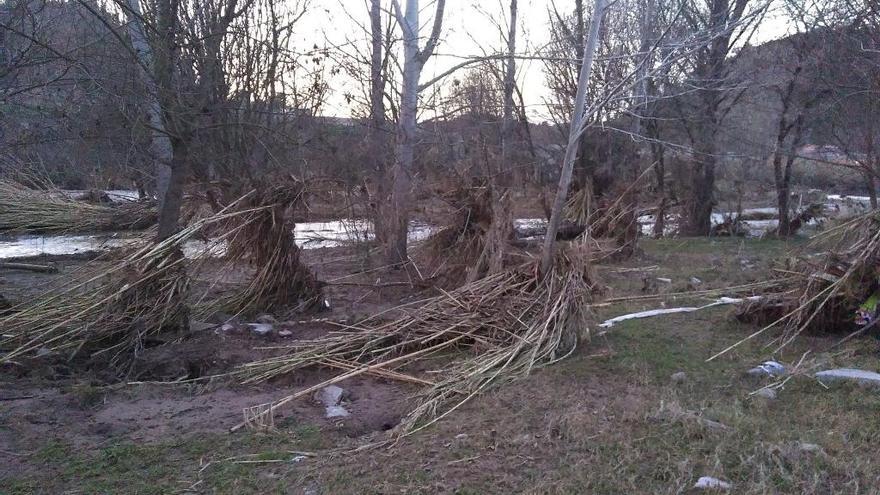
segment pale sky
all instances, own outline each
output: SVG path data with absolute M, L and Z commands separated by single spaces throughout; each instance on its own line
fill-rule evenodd
M 506 24 L 509 0 L 447 0 L 441 42 L 432 58 L 423 70 L 421 80 L 426 81 L 459 62 L 466 56 L 478 56 L 484 53 L 496 53 L 504 49 L 503 39 L 492 18 Z M 366 48 L 367 35 L 357 23 L 368 24 L 368 0 L 311 0 L 310 9 L 301 21 L 298 41 L 306 50 L 316 44 L 322 46 L 326 38 L 331 45 L 343 45 L 347 40 L 358 41 Z M 561 12 L 573 12 L 574 0 L 519 0 L 518 54 L 529 54 L 549 41 L 548 8 L 552 1 Z M 542 62 L 518 60 L 517 64 L 518 84 L 523 92 L 529 115 L 537 120 L 548 120 L 544 102 L 549 90 L 545 86 Z M 349 116 L 350 110 L 343 96 L 346 91 L 357 92 L 355 83 L 343 75 L 336 75 L 330 82 L 332 93 L 322 113 L 335 116 Z M 783 36 L 788 29 L 786 21 L 772 11 L 751 43 L 754 44 Z M 430 31 L 434 10 L 433 0 L 422 0 L 422 33 L 425 37 Z

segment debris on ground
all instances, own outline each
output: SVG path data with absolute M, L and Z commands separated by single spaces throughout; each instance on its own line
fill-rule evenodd
M 670 378 L 673 383 L 679 384 L 685 382 L 687 379 L 687 374 L 682 371 L 678 371 L 680 372 L 673 373 Z
M 274 328 L 272 324 L 262 323 L 250 323 L 246 325 L 248 325 L 253 333 L 260 335 L 266 335 L 272 332 L 273 328 Z
M 740 304 L 744 302 L 753 300 L 755 298 L 736 298 L 722 297 L 711 303 L 702 306 L 694 307 L 682 307 L 658 309 L 650 310 L 618 316 L 605 321 L 598 326 L 608 329 L 617 323 L 633 319 L 639 319 L 652 317 L 669 314 L 694 312 L 718 306 Z
M 325 406 L 325 417 L 329 419 L 348 417 L 350 412 L 340 405 L 345 394 L 345 390 L 335 385 L 329 385 L 317 391 L 315 395 L 315 400 Z
M 755 367 L 748 370 L 746 374 L 753 376 L 765 376 L 776 377 L 784 375 L 787 371 L 785 366 L 775 361 L 769 360 L 771 361 L 766 361 Z
M 838 382 L 854 382 L 862 385 L 866 385 L 880 387 L 880 373 L 870 371 L 855 369 L 842 368 L 817 372 L 815 376 L 822 384 L 828 384 Z
M 771 388 L 765 387 L 760 389 L 754 393 L 755 396 L 770 400 L 773 400 L 777 398 L 777 392 Z
M 700 489 L 728 490 L 729 490 L 733 487 L 729 482 L 723 481 L 717 478 L 705 476 L 704 477 L 700 477 L 693 488 Z

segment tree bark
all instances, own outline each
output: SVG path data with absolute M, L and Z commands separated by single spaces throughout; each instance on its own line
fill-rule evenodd
M 173 156 L 173 149 L 171 140 L 164 124 L 160 93 L 155 74 L 147 73 L 146 68 L 155 71 L 154 57 L 146 37 L 143 22 L 143 16 L 139 0 L 126 0 L 129 11 L 129 21 L 127 26 L 133 49 L 139 59 L 141 76 L 146 90 L 146 105 L 147 115 L 151 132 L 151 152 L 155 160 L 156 190 L 160 211 L 165 201 L 165 195 L 171 181 Z
M 411 177 L 414 161 L 414 149 L 417 136 L 417 118 L 420 74 L 425 62 L 432 54 L 439 37 L 446 0 L 438 0 L 432 32 L 424 48 L 419 50 L 419 0 L 407 0 L 405 14 L 401 12 L 398 2 L 394 0 L 393 5 L 395 13 L 403 31 L 404 60 L 397 148 L 395 162 L 392 171 L 390 198 L 390 218 L 386 218 L 389 236 L 385 244 L 385 260 L 388 265 L 399 265 L 407 260 L 408 229 L 412 190 Z
M 547 231 L 545 235 L 541 261 L 541 272 L 546 275 L 552 267 L 556 240 L 556 234 L 559 228 L 571 181 L 574 163 L 578 151 L 580 140 L 584 130 L 585 116 L 586 92 L 599 39 L 599 30 L 607 5 L 606 0 L 595 0 L 589 35 L 586 42 L 578 80 L 578 87 L 571 118 L 569 136 L 558 186 Z
M 510 22 L 508 36 L 507 58 L 503 84 L 504 94 L 502 129 L 501 136 L 501 168 L 499 172 L 500 183 L 510 187 L 512 174 L 509 162 L 510 158 L 514 125 L 514 101 L 513 96 L 515 84 L 516 65 L 515 60 L 517 19 L 517 0 L 510 0 Z
M 373 162 L 373 176 L 376 189 L 372 207 L 375 234 L 377 243 L 381 245 L 387 240 L 388 236 L 386 221 L 388 199 L 388 189 L 385 179 L 386 170 L 387 130 L 384 101 L 385 81 L 383 68 L 383 35 L 381 17 L 381 0 L 371 0 L 369 13 L 370 17 L 371 43 L 370 75 L 371 79 L 370 90 L 370 112 L 369 147 L 371 156 L 367 158 Z

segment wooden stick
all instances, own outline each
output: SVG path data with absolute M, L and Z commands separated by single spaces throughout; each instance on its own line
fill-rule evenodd
M 0 262 L 0 268 L 29 271 L 41 273 L 57 273 L 58 269 L 55 265 L 39 265 L 26 263 L 10 262 Z

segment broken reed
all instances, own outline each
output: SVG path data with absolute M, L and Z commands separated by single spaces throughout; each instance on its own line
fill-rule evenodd
M 14 307 L 0 322 L 3 334 L 0 345 L 6 352 L 0 356 L 0 363 L 9 362 L 21 356 L 68 351 L 73 356 L 85 351 L 94 357 L 107 356 L 111 364 L 122 364 L 138 354 L 148 339 L 188 328 L 189 270 L 195 267 L 183 254 L 185 244 L 208 226 L 251 211 L 240 212 L 221 213 L 193 224 L 161 242 L 145 241 L 141 246 L 133 248 L 119 259 L 99 259 L 77 273 L 72 279 L 38 296 L 31 302 Z M 223 244 L 225 237 L 214 239 L 214 245 Z M 216 252 L 211 245 L 205 252 Z
M 383 319 L 387 312 L 319 339 L 298 342 L 286 347 L 284 355 L 244 365 L 238 371 L 249 382 L 257 382 L 310 367 L 326 367 L 340 370 L 340 374 L 320 384 L 274 402 L 245 409 L 245 425 L 271 425 L 274 412 L 285 404 L 325 386 L 362 374 L 372 374 L 425 386 L 416 405 L 398 428 L 400 434 L 410 434 L 436 421 L 490 386 L 526 376 L 534 369 L 551 364 L 571 354 L 580 340 L 589 338 L 589 304 L 595 289 L 588 268 L 589 253 L 574 249 L 561 254 L 551 273 L 541 278 L 533 261 L 474 281 L 430 299 L 393 309 L 400 315 L 390 321 Z M 438 355 L 449 357 L 449 363 L 428 379 L 404 371 L 407 365 Z
M 793 258 L 787 268 L 778 270 L 779 275 L 774 288 L 763 294 L 763 299 L 744 306 L 737 315 L 739 319 L 766 323 L 761 329 L 711 357 L 713 359 L 773 328 L 782 327 L 782 334 L 774 340 L 780 349 L 790 343 L 799 335 L 808 330 L 827 332 L 841 329 L 851 331 L 856 330 L 853 320 L 855 311 L 880 282 L 880 211 L 873 211 L 846 221 L 815 236 L 806 249 L 823 249 L 822 253 Z
M 304 185 L 297 181 L 288 181 L 280 185 L 256 188 L 245 198 L 238 203 L 237 210 L 242 213 L 228 219 L 226 227 L 227 231 L 235 231 L 234 235 L 229 236 L 225 255 L 227 264 L 247 264 L 253 268 L 253 274 L 245 286 L 231 295 L 200 306 L 198 310 L 199 314 L 207 315 L 219 311 L 231 312 L 236 314 L 255 311 L 268 311 L 280 308 L 292 308 L 295 312 L 323 302 L 321 285 L 310 269 L 303 264 L 300 258 L 301 252 L 295 241 L 293 213 L 303 200 Z
M 454 209 L 438 230 L 419 244 L 416 250 L 416 256 L 428 269 L 428 277 L 446 288 L 458 286 L 501 271 L 508 248 L 507 243 L 513 235 L 513 219 L 509 198 L 505 195 L 499 198 L 488 182 L 484 181 L 467 186 L 458 185 L 441 195 L 442 199 Z
M 38 233 L 54 233 L 123 230 L 144 229 L 154 224 L 157 219 L 157 212 L 154 201 L 132 201 L 109 205 L 95 204 L 72 199 L 59 190 L 34 190 L 11 180 L 0 180 L 0 230 L 19 234 Z

